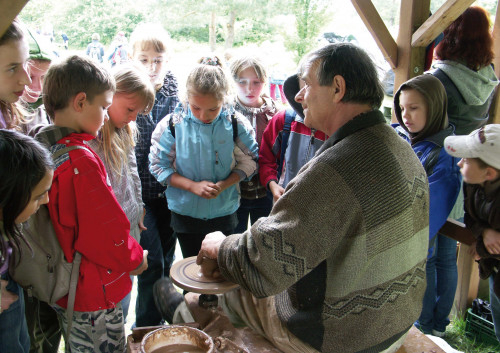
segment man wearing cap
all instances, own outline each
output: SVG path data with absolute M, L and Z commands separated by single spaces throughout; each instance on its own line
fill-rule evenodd
M 335 43 L 311 52 L 302 65 L 300 78 L 306 83 L 294 99 L 303 106 L 306 126 L 326 132 L 329 137 L 315 155 L 289 183 L 268 217 L 260 218 L 247 232 L 225 236 L 218 232 L 207 234 L 197 259 L 205 275 L 221 275 L 242 288 L 224 294 L 219 302 L 233 322 L 241 321 L 263 335 L 283 352 L 395 352 L 402 344 L 408 331 L 420 314 L 425 286 L 425 267 L 428 239 L 429 212 L 428 185 L 424 169 L 412 149 L 387 125 L 379 108 L 383 98 L 383 92 L 374 63 L 363 50 L 350 43 Z M 205 258 L 216 259 L 219 267 L 213 272 L 205 267 Z
M 490 278 L 490 300 L 497 339 L 500 341 L 500 276 L 499 272 L 500 266 L 500 124 L 489 124 L 465 136 L 451 136 L 446 138 L 444 142 L 446 151 L 454 157 L 462 158 L 458 164 L 461 169 L 465 185 L 464 192 L 465 200 L 464 204 L 465 212 L 464 221 L 466 225 L 472 232 L 476 238 L 476 249 L 479 260 L 480 278 L 485 279 Z

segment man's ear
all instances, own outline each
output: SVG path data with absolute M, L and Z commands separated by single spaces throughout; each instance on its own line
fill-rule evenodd
M 335 102 L 340 102 L 344 96 L 346 91 L 346 85 L 345 80 L 342 76 L 338 75 L 335 75 L 333 79 L 333 83 L 332 87 L 334 99 Z
M 72 105 L 74 110 L 78 112 L 81 112 L 83 109 L 83 107 L 87 100 L 86 93 L 82 92 L 77 93 L 72 99 Z
M 494 181 L 500 178 L 500 172 L 494 168 L 492 167 L 487 167 L 486 170 L 486 180 L 489 181 Z

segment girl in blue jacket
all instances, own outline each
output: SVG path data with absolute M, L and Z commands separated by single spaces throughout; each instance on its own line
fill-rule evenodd
M 416 77 L 402 84 L 394 97 L 394 106 L 395 114 L 399 123 L 393 125 L 398 133 L 411 144 L 413 149 L 424 167 L 428 177 L 430 194 L 429 249 L 426 269 L 427 281 L 427 288 L 424 296 L 422 312 L 416 324 L 424 333 L 438 335 L 445 330 L 447 318 L 451 309 L 443 308 L 439 305 L 439 301 L 448 300 L 445 296 L 455 295 L 454 275 L 448 271 L 436 271 L 436 258 L 441 255 L 436 250 L 439 230 L 445 223 L 457 199 L 461 185 L 461 175 L 458 165 L 458 159 L 447 154 L 443 146 L 446 137 L 454 134 L 454 128 L 449 124 L 447 114 L 447 99 L 446 92 L 439 79 L 429 74 L 425 74 Z
M 258 148 L 252 127 L 244 117 L 234 111 L 232 107 L 226 104 L 229 93 L 229 82 L 218 57 L 205 58 L 192 70 L 187 79 L 187 102 L 179 104 L 173 113 L 169 115 L 159 123 L 153 134 L 151 151 L 149 157 L 151 174 L 163 185 L 167 185 L 166 194 L 168 206 L 172 212 L 171 225 L 178 239 L 184 257 L 197 256 L 206 233 L 217 231 L 232 235 L 237 223 L 236 212 L 239 206 L 239 182 L 253 175 L 257 169 Z

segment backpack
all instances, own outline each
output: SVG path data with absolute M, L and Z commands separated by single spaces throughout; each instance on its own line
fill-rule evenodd
M 234 114 L 231 115 L 231 120 L 233 132 L 233 142 L 236 142 L 236 140 L 238 136 L 238 132 L 237 119 L 236 119 Z M 172 118 L 170 118 L 169 123 L 169 128 L 172 135 L 175 139 L 175 125 Z
M 25 289 L 29 297 L 35 297 L 41 301 L 53 304 L 58 300 L 68 294 L 68 304 L 67 308 L 68 326 L 67 332 L 70 332 L 77 284 L 81 259 L 81 254 L 76 252 L 72 263 L 67 262 L 52 224 L 47 206 L 43 204 L 39 209 L 29 220 L 22 224 L 22 232 L 30 246 L 21 240 L 20 245 L 21 257 L 18 250 L 13 249 L 13 261 L 9 267 L 9 273 L 12 279 Z M 51 154 L 54 162 L 62 156 L 75 149 L 89 150 L 81 146 L 70 146 L 61 149 Z
M 101 54 L 101 50 L 100 46 L 96 44 L 92 44 L 91 48 L 90 46 L 89 56 L 94 60 L 97 62 L 101 62 L 102 60 Z
M 121 61 L 121 46 L 117 46 L 119 47 L 116 47 L 111 59 L 111 63 L 113 64 L 117 64 L 119 65 Z
M 290 134 L 291 128 L 291 124 L 295 119 L 297 113 L 293 110 L 287 109 L 285 112 L 285 119 L 283 128 L 282 133 L 281 150 L 279 159 L 277 162 L 278 167 L 277 168 L 277 180 L 279 180 L 281 175 L 283 166 L 283 162 L 285 158 L 285 153 L 288 145 L 288 141 Z

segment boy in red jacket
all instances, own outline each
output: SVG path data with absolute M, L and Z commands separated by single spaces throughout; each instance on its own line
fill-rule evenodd
M 46 110 L 54 125 L 44 126 L 35 137 L 46 144 L 52 153 L 68 146 L 79 146 L 57 158 L 48 207 L 53 225 L 66 258 L 69 262 L 73 261 L 75 252 L 80 252 L 82 256 L 77 286 L 72 327 L 68 337 L 71 351 L 112 352 L 123 352 L 125 348 L 123 314 L 120 302 L 132 288 L 129 275 L 138 275 L 147 268 L 147 260 L 142 248 L 129 234 L 130 223 L 115 198 L 103 163 L 86 143 L 95 137 L 107 116 L 107 109 L 111 104 L 115 88 L 114 79 L 106 70 L 85 57 L 72 56 L 50 68 L 45 77 L 43 89 L 43 98 Z M 68 297 L 62 297 L 55 307 L 62 320 L 65 332 L 68 324 L 66 316 Z

